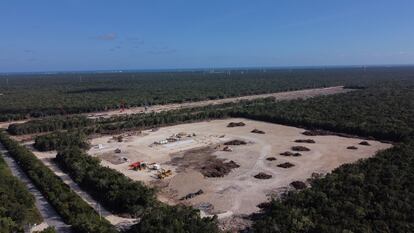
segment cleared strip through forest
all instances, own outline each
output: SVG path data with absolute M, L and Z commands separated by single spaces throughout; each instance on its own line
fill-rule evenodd
M 92 197 L 86 192 L 81 189 L 76 182 L 74 182 L 70 176 L 64 172 L 52 161 L 56 156 L 56 152 L 52 151 L 53 152 L 40 152 L 35 149 L 32 145 L 34 141 L 31 141 L 24 144 L 26 147 L 28 149 L 53 172 L 79 196 L 87 203 L 93 208 L 94 208 L 97 213 L 102 215 L 102 217 L 106 218 L 110 223 L 120 229 L 126 229 L 135 223 L 136 223 L 137 219 L 129 218 L 125 218 L 112 214 L 101 205 Z
M 34 185 L 30 179 L 24 173 L 13 158 L 8 155 L 8 151 L 4 147 L 2 143 L 0 143 L 0 151 L 4 155 L 4 159 L 14 175 L 20 179 L 24 183 L 35 198 L 36 202 L 36 206 L 43 218 L 46 224 L 41 224 L 40 228 L 35 228 L 38 230 L 42 230 L 42 225 L 45 229 L 48 226 L 54 226 L 58 232 L 62 232 L 63 233 L 67 232 L 71 232 L 69 225 L 65 224 L 62 218 L 58 214 L 52 206 L 41 193 Z
M 202 106 L 215 105 L 239 102 L 245 100 L 251 100 L 258 99 L 274 97 L 275 101 L 298 99 L 302 98 L 303 99 L 326 95 L 330 95 L 349 92 L 354 90 L 352 89 L 345 89 L 344 86 L 334 86 L 334 87 L 307 89 L 302 90 L 281 92 L 265 94 L 237 97 L 221 99 L 201 101 L 195 102 L 188 102 L 176 104 L 157 105 L 145 107 L 134 107 L 126 109 L 123 111 L 118 110 L 114 110 L 91 113 L 87 114 L 89 118 L 96 118 L 103 117 L 105 118 L 113 116 L 134 114 L 141 113 L 146 113 L 167 111 L 180 109 L 185 108 L 204 107 Z

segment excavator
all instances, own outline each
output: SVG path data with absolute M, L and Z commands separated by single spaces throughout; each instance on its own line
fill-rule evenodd
M 159 179 L 163 179 L 172 175 L 172 171 L 170 170 L 161 169 L 160 171 L 159 169 L 157 176 Z

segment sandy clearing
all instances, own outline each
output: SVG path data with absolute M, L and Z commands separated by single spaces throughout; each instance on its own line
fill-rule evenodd
M 14 121 L 4 122 L 0 122 L 0 129 L 6 129 L 10 126 L 8 125 L 15 124 L 19 124 L 24 123 L 30 120 L 20 120 L 18 121 Z
M 258 211 L 257 205 L 269 199 L 271 195 L 277 195 L 294 181 L 305 181 L 315 173 L 326 173 L 345 163 L 351 163 L 363 158 L 367 158 L 373 155 L 379 150 L 387 149 L 392 145 L 370 140 L 371 147 L 358 145 L 361 139 L 332 136 L 305 136 L 301 134 L 305 129 L 244 119 L 226 119 L 179 125 L 161 128 L 154 132 L 147 130 L 141 135 L 127 137 L 125 142 L 118 142 L 107 136 L 93 139 L 91 142 L 93 146 L 88 153 L 98 157 L 103 153 L 111 153 L 117 148 L 121 149 L 123 157 L 128 158 L 129 162 L 116 165 L 104 160 L 100 163 L 119 171 L 133 179 L 143 181 L 150 185 L 154 185 L 160 188 L 160 200 L 173 204 L 181 202 L 195 207 L 208 204 L 214 206 L 204 214 L 219 214 L 224 217 L 231 215 L 245 215 Z M 177 166 L 171 165 L 171 157 L 188 150 L 208 146 L 213 147 L 233 139 L 239 139 L 250 142 L 246 145 L 232 146 L 233 152 L 217 150 L 212 154 L 227 161 L 232 160 L 241 166 L 222 178 L 205 178 L 197 171 L 189 167 L 185 171 L 177 173 Z M 173 171 L 173 176 L 161 181 L 155 178 L 156 171 L 133 171 L 128 169 L 128 165 L 134 161 L 158 162 L 162 167 Z M 162 140 L 181 132 L 197 135 L 181 139 L 186 142 L 162 145 L 152 145 L 153 142 Z M 310 148 L 310 152 L 300 152 L 304 155 L 298 157 L 286 157 L 278 154 L 287 151 L 294 145 L 301 145 Z M 270 180 L 260 180 L 252 177 L 261 171 L 273 176 Z M 196 192 L 201 189 L 205 193 L 183 201 L 178 200 L 189 193 Z M 247 126 L 230 128 L 226 127 L 229 122 L 239 122 L 244 121 Z M 304 139 L 311 138 L 317 142 L 313 144 L 295 143 L 295 139 Z M 294 163 L 294 167 L 285 169 L 276 166 L 285 162 Z M 267 134 L 256 134 L 249 132 L 256 128 L 263 131 Z M 269 156 L 277 157 L 277 161 L 266 161 Z M 356 146 L 359 150 L 350 150 L 345 148 L 349 146 Z M 102 144 L 105 149 L 98 149 L 97 144 Z
M 307 89 L 295 91 L 278 92 L 274 93 L 255 95 L 246 96 L 214 100 L 210 100 L 194 102 L 189 102 L 177 104 L 156 105 L 148 107 L 146 110 L 145 107 L 134 107 L 126 109 L 122 112 L 119 110 L 114 110 L 97 112 L 88 114 L 88 118 L 98 118 L 102 117 L 105 118 L 113 116 L 134 114 L 141 113 L 148 113 L 166 111 L 175 110 L 183 108 L 187 108 L 200 107 L 204 106 L 238 102 L 244 100 L 249 100 L 272 97 L 275 98 L 275 101 L 297 99 L 302 98 L 304 99 L 319 96 L 325 95 L 329 95 L 348 92 L 353 90 L 351 89 L 346 89 L 342 86 L 334 86 L 334 87 Z
M 121 113 L 120 110 L 115 110 L 103 111 L 91 113 L 85 113 L 89 118 L 93 119 L 102 117 L 107 118 L 113 116 L 127 115 L 141 113 L 149 113 L 167 111 L 180 109 L 185 108 L 201 107 L 204 106 L 238 102 L 244 100 L 251 100 L 256 99 L 273 97 L 276 101 L 298 99 L 305 99 L 314 97 L 319 96 L 330 95 L 349 92 L 354 90 L 350 89 L 346 89 L 342 86 L 336 86 L 332 87 L 322 88 L 307 89 L 295 91 L 278 92 L 274 93 L 266 94 L 254 95 L 229 98 L 214 100 L 210 100 L 194 102 L 189 102 L 178 104 L 154 105 L 146 108 L 144 107 L 134 107 L 127 109 Z M 0 122 L 0 129 L 7 129 L 10 124 L 16 124 L 25 123 L 31 119 L 26 119 L 24 120 L 13 121 L 5 122 Z

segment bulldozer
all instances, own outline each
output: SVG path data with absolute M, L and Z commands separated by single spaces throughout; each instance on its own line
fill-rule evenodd
M 159 179 L 163 179 L 172 175 L 172 171 L 170 170 L 161 169 L 158 173 L 157 176 Z

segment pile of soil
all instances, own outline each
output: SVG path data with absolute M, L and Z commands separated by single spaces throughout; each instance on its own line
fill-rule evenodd
M 294 164 L 287 162 L 277 165 L 278 167 L 285 168 L 289 168 L 295 166 Z
M 263 202 L 257 205 L 257 207 L 261 209 L 267 209 L 271 208 L 272 205 L 271 204 L 273 203 L 269 202 Z
M 127 162 L 127 158 L 122 156 L 118 154 L 109 153 L 105 153 L 101 155 L 100 154 L 99 158 L 107 161 L 115 165 L 123 164 L 123 163 Z
M 298 139 L 293 142 L 300 143 L 315 143 L 315 141 L 311 139 Z
M 204 193 L 202 189 L 201 189 L 196 192 L 187 194 L 187 195 L 179 199 L 179 200 L 183 201 L 181 200 L 185 200 L 193 198 Z
M 370 145 L 367 141 L 363 141 L 359 143 L 359 145 L 370 146 Z
M 238 127 L 245 126 L 245 123 L 243 122 L 231 122 L 226 126 L 229 127 Z
M 301 181 L 295 181 L 289 184 L 294 187 L 294 188 L 298 190 L 305 189 L 307 187 L 305 183 Z
M 217 158 L 218 157 L 212 154 L 217 150 L 211 147 L 204 147 L 176 153 L 171 155 L 172 157 L 171 161 L 166 163 L 170 165 L 177 166 L 176 171 L 177 173 L 185 171 L 187 169 L 193 169 L 200 172 L 206 177 L 222 177 L 226 175 L 232 171 L 232 169 L 241 167 L 233 161 L 225 162 L 225 160 Z
M 264 134 L 265 134 L 265 132 L 261 130 L 255 129 L 254 128 L 251 132 L 251 133 Z
M 350 146 L 346 148 L 352 150 L 357 150 L 358 148 L 354 146 Z
M 214 206 L 211 203 L 205 202 L 201 203 L 200 203 L 193 206 L 193 208 L 201 210 L 205 212 L 205 213 L 212 214 L 214 210 Z
M 240 167 L 238 164 L 233 161 L 225 162 L 221 159 L 216 158 L 206 162 L 208 163 L 202 167 L 201 166 L 200 172 L 206 177 L 223 177 L 229 173 L 230 173 L 232 169 Z
M 321 136 L 332 135 L 332 132 L 331 132 L 324 130 L 307 130 L 302 133 L 302 134 L 308 136 Z
M 261 172 L 259 173 L 258 174 L 254 176 L 254 178 L 259 179 L 269 179 L 273 176 L 268 174 Z
M 223 144 L 226 145 L 246 145 L 247 143 L 245 141 L 239 140 L 236 139 L 236 140 L 229 141 Z
M 303 155 L 301 154 L 296 152 L 296 153 L 291 152 L 289 151 L 285 151 L 287 152 L 280 153 L 280 155 L 287 156 L 292 156 L 297 157 Z
M 302 146 L 295 146 L 291 147 L 291 150 L 294 151 L 310 151 L 310 149 L 306 147 Z
M 356 138 L 365 139 L 362 137 L 358 137 L 360 136 L 350 134 L 333 132 L 331 131 L 319 129 L 315 129 L 313 130 L 307 130 L 302 133 L 303 135 L 310 136 L 330 136 L 330 135 L 334 136 L 338 136 L 348 138 Z M 368 139 L 373 139 L 372 137 L 368 137 Z
M 275 161 L 277 159 L 274 157 L 269 157 L 267 158 L 266 159 L 266 160 L 271 161 Z

